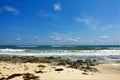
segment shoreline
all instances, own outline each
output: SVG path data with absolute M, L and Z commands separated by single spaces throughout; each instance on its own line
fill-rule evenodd
M 120 61 L 115 62 L 103 63 L 100 62 L 94 59 L 87 59 L 87 58 L 83 60 L 72 61 L 69 59 L 63 59 L 60 57 L 37 57 L 29 56 L 31 57 L 25 56 L 21 57 L 15 56 L 0 56 L 0 80 L 27 80 L 31 79 L 36 80 L 119 80 L 120 78 L 120 64 L 119 66 Z

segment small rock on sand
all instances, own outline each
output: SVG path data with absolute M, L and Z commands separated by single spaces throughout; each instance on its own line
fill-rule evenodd
M 44 72 L 40 70 L 38 71 L 35 70 L 35 73 L 44 73 Z
M 30 73 L 27 73 L 23 74 L 23 79 L 26 80 L 37 80 L 39 77 L 38 76 L 34 76 L 34 75 Z
M 40 67 L 45 68 L 47 66 L 43 65 L 42 66 L 41 64 L 37 66 Z
M 63 68 L 58 68 L 56 69 L 54 70 L 56 71 L 63 71 Z
M 88 75 L 88 73 L 86 72 L 81 73 L 84 75 Z

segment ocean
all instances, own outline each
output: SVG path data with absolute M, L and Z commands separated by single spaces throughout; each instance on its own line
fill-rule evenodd
M 88 58 L 93 58 L 103 60 L 120 60 L 120 45 L 61 45 L 63 46 L 55 45 L 48 45 L 32 46 L 9 46 L 5 45 L 7 46 L 3 45 L 5 46 L 0 46 L 0 55 L 18 56 L 43 56 L 47 57 L 48 56 L 61 57 L 75 60 L 79 59 L 83 59 L 87 57 Z

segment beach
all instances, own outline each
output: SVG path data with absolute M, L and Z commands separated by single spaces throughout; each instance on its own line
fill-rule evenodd
M 106 46 L 108 45 L 100 46 L 66 46 L 52 46 L 46 45 L 48 46 L 0 46 L 0 80 L 119 80 L 120 78 L 120 47 L 118 46 Z
M 113 62 L 106 62 L 102 63 L 98 61 L 89 59 L 83 60 L 72 61 L 67 59 L 63 59 L 60 57 L 35 57 L 31 56 L 31 57 L 26 56 L 22 57 L 10 56 L 0 56 L 0 80 L 119 80 L 120 78 L 120 66 L 119 61 Z
M 120 0 L 0 0 L 0 80 L 120 80 Z

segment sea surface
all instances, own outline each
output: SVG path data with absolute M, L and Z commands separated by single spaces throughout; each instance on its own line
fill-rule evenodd
M 33 46 L 9 46 L 5 45 L 7 46 L 0 46 L 0 55 L 18 56 L 46 56 L 44 57 L 48 56 L 52 56 L 59 57 L 67 58 L 75 60 L 78 59 L 82 59 L 83 57 L 83 59 L 87 57 L 88 58 L 94 58 L 102 60 L 120 60 L 120 45 L 61 45 L 63 46 L 56 45 L 52 46 L 54 45 L 49 45 Z

